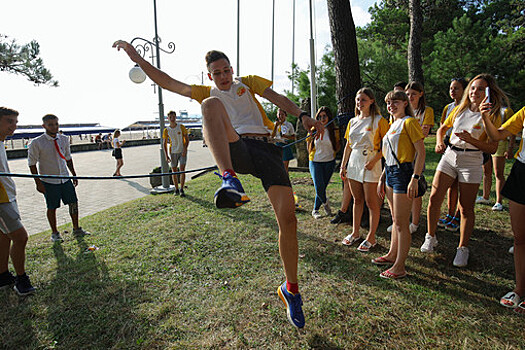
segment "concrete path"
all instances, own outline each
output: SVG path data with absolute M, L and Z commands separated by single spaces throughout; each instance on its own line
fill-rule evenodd
M 151 188 L 148 177 L 139 179 L 103 180 L 80 180 L 77 189 L 77 195 L 79 199 L 79 212 L 81 218 L 122 203 L 148 195 Z M 14 177 L 17 188 L 17 200 L 23 223 L 30 235 L 50 229 L 47 221 L 45 201 L 43 195 L 37 192 L 34 180 L 30 178 L 18 178 Z M 152 169 L 160 165 L 160 145 L 148 145 L 135 147 L 123 148 L 124 166 L 120 172 L 124 175 L 132 175 L 149 174 Z M 100 150 L 87 152 L 73 153 L 73 160 L 76 171 L 79 176 L 110 176 L 114 173 L 116 161 L 111 155 L 111 150 Z M 187 170 L 216 165 L 207 147 L 202 147 L 202 141 L 192 141 L 189 148 Z M 26 159 L 14 159 L 9 161 L 9 166 L 12 173 L 30 174 Z M 57 222 L 59 226 L 70 222 L 68 207 L 63 205 L 57 211 Z M 187 175 L 187 180 L 191 177 L 194 173 Z

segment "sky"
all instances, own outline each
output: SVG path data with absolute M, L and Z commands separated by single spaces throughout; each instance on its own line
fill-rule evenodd
M 104 126 L 122 128 L 139 120 L 153 120 L 158 118 L 158 98 L 150 79 L 141 84 L 134 84 L 127 76 L 133 65 L 125 53 L 112 48 L 112 43 L 118 39 L 130 41 L 137 36 L 153 41 L 154 33 L 153 1 L 107 0 L 76 1 L 56 0 L 36 0 L 16 1 L 0 0 L 2 17 L 0 33 L 22 44 L 35 40 L 40 44 L 41 57 L 60 87 L 35 85 L 22 76 L 0 71 L 0 105 L 19 110 L 19 125 L 41 124 L 42 116 L 49 113 L 57 115 L 61 123 L 99 123 Z M 169 42 L 173 42 L 176 48 L 173 54 L 160 53 L 161 69 L 176 79 L 189 84 L 201 84 L 202 73 L 206 69 L 204 59 L 206 52 L 213 49 L 225 52 L 230 59 L 235 74 L 245 75 L 254 74 L 271 79 L 272 0 L 240 0 L 239 72 L 237 72 L 237 0 L 157 0 L 158 33 L 162 41 L 161 47 L 166 48 Z M 292 88 L 287 75 L 291 71 L 292 53 L 292 0 L 275 0 L 274 69 L 274 90 L 281 93 Z M 296 0 L 296 22 L 295 61 L 303 70 L 309 66 L 310 54 L 309 0 Z M 315 42 L 317 63 L 321 59 L 327 45 L 331 45 L 326 0 L 315 0 Z M 197 102 L 163 90 L 164 112 L 186 110 L 191 114 L 200 114 L 200 106 Z M 367 10 L 376 0 L 351 0 L 352 12 L 356 26 L 364 26 L 371 20 Z M 213 83 L 204 75 L 204 84 Z

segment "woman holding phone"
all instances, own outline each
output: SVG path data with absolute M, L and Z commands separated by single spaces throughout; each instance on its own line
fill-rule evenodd
M 498 129 L 492 122 L 490 116 L 491 112 L 495 108 L 495 104 L 486 101 L 481 106 L 481 111 L 483 123 L 490 138 L 496 141 L 502 140 L 515 135 L 522 131 L 522 136 L 518 153 L 510 174 L 502 190 L 502 195 L 509 199 L 509 208 L 511 219 L 511 224 L 514 235 L 514 256 L 516 284 L 515 288 L 500 299 L 500 304 L 506 307 L 512 308 L 519 313 L 525 313 L 525 279 L 525 150 L 523 146 L 523 141 L 525 138 L 525 106 L 509 119 Z
M 454 109 L 437 132 L 435 151 L 443 154 L 435 173 L 427 211 L 427 232 L 421 251 L 427 253 L 432 252 L 437 245 L 436 228 L 445 194 L 457 178 L 459 185 L 459 204 L 461 216 L 460 227 L 460 238 L 453 264 L 457 267 L 463 267 L 468 264 L 469 252 L 468 244 L 475 224 L 475 214 L 474 209 L 477 192 L 483 176 L 482 164 L 483 160 L 482 152 L 494 154 L 497 148 L 497 142 L 490 140 L 486 134 L 480 111 L 480 105 L 487 96 L 486 89 L 489 88 L 494 108 L 490 111 L 489 116 L 496 127 L 500 127 L 501 119 L 499 115 L 502 102 L 508 98 L 498 86 L 494 78 L 488 74 L 481 74 L 473 78 L 467 86 L 466 91 L 459 106 Z M 453 128 L 450 139 L 450 146 L 447 148 L 443 141 L 445 133 L 451 128 Z
M 385 193 L 392 212 L 393 227 L 389 252 L 385 255 L 372 259 L 372 263 L 378 265 L 393 265 L 379 275 L 383 278 L 398 279 L 406 276 L 405 262 L 410 248 L 411 236 L 409 229 L 410 215 L 413 199 L 417 196 L 418 186 L 418 180 L 423 168 L 425 157 L 424 137 L 419 123 L 414 117 L 407 95 L 401 91 L 390 91 L 385 98 L 388 111 L 394 119 L 382 142 L 382 151 L 385 158 L 385 167 L 379 181 L 377 189 L 380 198 L 384 198 Z

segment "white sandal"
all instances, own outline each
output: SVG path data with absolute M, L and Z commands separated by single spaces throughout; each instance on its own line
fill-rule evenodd
M 352 245 L 360 239 L 360 237 L 353 237 L 353 235 L 351 234 L 347 236 L 342 240 L 342 244 L 347 246 L 351 246 Z
M 515 308 L 519 305 L 520 301 L 520 296 L 516 293 L 512 291 L 510 292 L 509 292 L 500 299 L 500 304 L 505 307 L 511 308 Z

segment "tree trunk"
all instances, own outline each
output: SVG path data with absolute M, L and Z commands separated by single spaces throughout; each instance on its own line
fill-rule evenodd
M 304 167 L 309 168 L 309 157 L 306 145 L 306 141 L 302 141 L 304 142 L 299 142 L 295 144 L 296 149 L 297 165 L 299 167 Z M 296 126 L 296 139 L 298 140 L 303 138 L 307 135 L 307 131 L 302 124 L 298 118 Z M 301 109 L 304 111 L 308 111 L 310 108 L 310 98 L 305 98 L 301 103 Z
M 349 0 L 327 0 L 327 4 L 330 24 L 331 39 L 333 48 L 335 64 L 336 82 L 337 100 L 339 101 L 338 110 L 333 112 L 339 114 L 353 115 L 355 106 L 355 95 L 361 86 L 360 73 L 355 25 L 353 19 Z
M 408 47 L 408 63 L 409 81 L 416 81 L 424 84 L 421 49 L 423 17 L 420 0 L 410 0 L 409 3 L 410 27 L 410 33 Z

